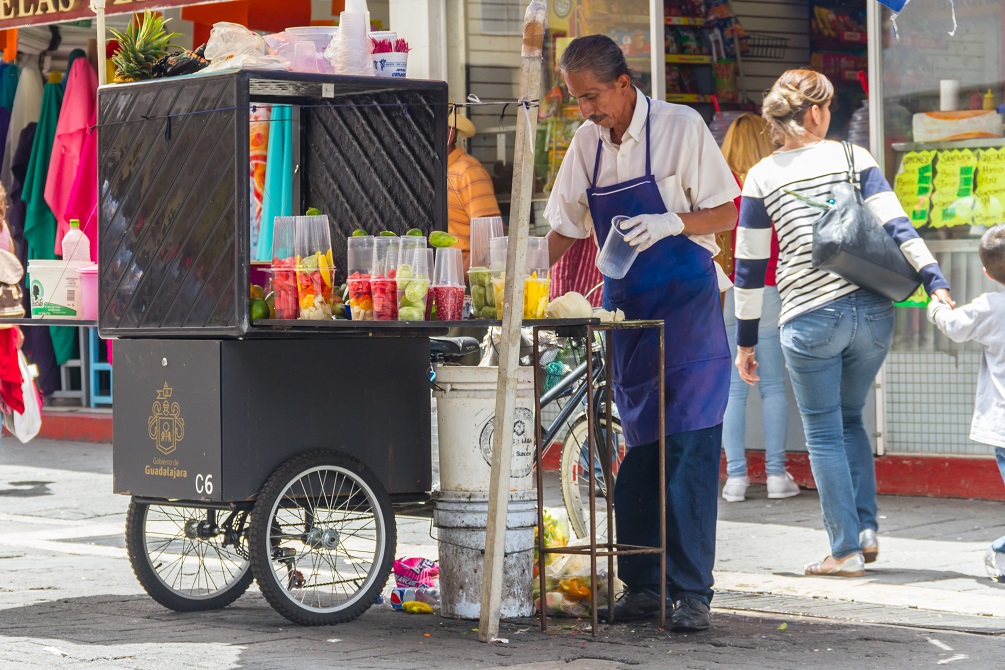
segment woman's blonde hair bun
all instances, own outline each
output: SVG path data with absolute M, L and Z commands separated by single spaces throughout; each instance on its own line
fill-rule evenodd
M 801 138 L 805 132 L 803 125 L 805 114 L 813 105 L 824 105 L 834 97 L 834 86 L 825 75 L 812 70 L 796 69 L 784 72 L 776 81 L 769 92 L 765 94 L 762 107 L 762 116 L 768 124 L 775 139 L 781 143 L 786 137 Z

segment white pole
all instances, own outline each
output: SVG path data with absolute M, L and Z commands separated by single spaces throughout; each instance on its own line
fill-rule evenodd
M 517 124 L 505 285 L 500 358 L 495 413 L 482 592 L 481 596 L 479 638 L 484 642 L 491 642 L 498 638 L 501 605 L 511 461 L 512 437 L 515 410 L 524 289 L 523 272 L 525 268 L 533 181 L 535 132 L 537 125 L 537 108 L 520 106 L 517 110 Z M 521 101 L 537 100 L 540 96 L 543 42 L 548 20 L 548 0 L 530 0 L 525 13 L 522 44 Z
M 106 43 L 105 6 L 106 0 L 90 0 L 90 4 L 91 10 L 95 12 L 96 16 L 97 52 L 98 79 L 99 85 L 103 85 L 107 84 L 106 50 Z

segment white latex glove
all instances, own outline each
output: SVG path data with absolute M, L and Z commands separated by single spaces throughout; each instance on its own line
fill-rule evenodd
M 634 246 L 641 252 L 648 249 L 661 239 L 680 234 L 684 229 L 684 223 L 677 214 L 668 212 L 663 214 L 646 214 L 634 217 L 621 223 L 621 231 L 632 230 L 625 237 L 625 241 Z

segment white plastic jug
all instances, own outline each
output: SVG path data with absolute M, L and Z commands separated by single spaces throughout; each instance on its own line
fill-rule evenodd
M 86 236 L 80 229 L 80 221 L 73 218 L 70 222 L 70 231 L 66 233 L 62 241 L 61 246 L 62 256 L 64 261 L 80 261 L 90 263 L 91 261 L 89 240 Z

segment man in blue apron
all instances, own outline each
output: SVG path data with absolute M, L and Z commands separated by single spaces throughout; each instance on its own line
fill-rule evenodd
M 595 234 L 602 249 L 615 216 L 632 217 L 619 225 L 625 236 L 640 252 L 623 279 L 604 278 L 605 308 L 623 310 L 627 319 L 659 319 L 665 321 L 665 359 L 658 361 L 658 339 L 652 331 L 622 331 L 614 334 L 613 373 L 615 399 L 629 449 L 617 476 L 614 495 L 618 544 L 659 546 L 658 481 L 659 413 L 665 409 L 666 447 L 667 594 L 673 605 L 671 628 L 678 631 L 703 630 L 709 626 L 722 420 L 727 400 L 731 364 L 720 304 L 720 273 L 711 259 L 717 249 L 713 233 L 733 228 L 737 214 L 733 201 L 740 193 L 717 145 L 700 116 L 690 108 L 650 99 L 634 86 L 620 47 L 606 36 L 594 35 L 573 39 L 559 61 L 570 94 L 576 98 L 586 122 L 578 129 L 560 169 L 544 215 L 553 229 L 548 238 L 553 263 L 577 240 Z M 613 607 L 614 620 L 623 621 L 651 616 L 659 610 L 659 557 L 653 555 L 619 556 L 618 573 L 627 590 Z M 666 381 L 666 407 L 659 407 L 657 372 L 661 362 Z

